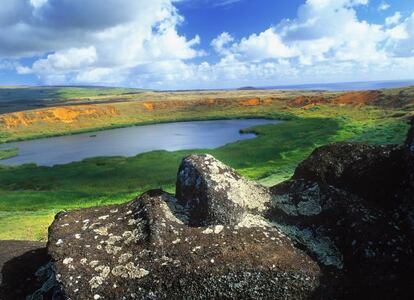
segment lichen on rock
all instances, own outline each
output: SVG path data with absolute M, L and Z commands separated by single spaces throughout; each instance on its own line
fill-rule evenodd
M 205 189 L 198 190 L 199 202 L 184 204 L 183 200 L 188 194 L 178 192 L 176 197 L 159 190 L 150 191 L 129 203 L 121 205 L 78 210 L 58 214 L 50 229 L 48 250 L 54 261 L 67 297 L 73 299 L 78 297 L 91 298 L 98 294 L 101 299 L 113 299 L 134 294 L 134 299 L 157 298 L 193 297 L 208 298 L 213 293 L 216 298 L 281 298 L 288 294 L 297 299 L 304 299 L 316 292 L 321 274 L 319 266 L 304 252 L 296 247 L 289 238 L 264 218 L 263 213 L 269 205 L 272 197 L 269 190 L 243 178 L 233 170 L 211 157 L 195 156 L 183 160 L 185 166 L 191 158 L 208 166 L 199 170 L 198 188 L 205 184 Z M 194 178 L 187 179 L 185 174 L 191 174 L 195 171 L 188 164 L 178 183 L 183 180 L 188 188 Z M 65 240 L 66 248 L 55 244 L 57 240 Z M 73 232 L 82 232 L 82 239 L 77 239 Z M 208 201 L 208 206 L 199 201 Z M 278 285 L 284 281 L 283 289 Z M 203 184 L 202 177 L 208 178 Z M 196 219 L 205 215 L 206 219 Z M 69 226 L 60 226 L 63 222 Z M 224 207 L 231 209 L 224 212 Z
M 268 190 L 264 187 L 252 181 L 245 179 L 230 168 L 210 155 L 192 155 L 184 159 L 179 169 L 177 177 L 176 192 L 177 202 L 187 210 L 193 225 L 213 225 L 217 224 L 230 225 L 235 225 L 241 222 L 246 213 L 251 212 L 260 213 L 265 211 L 271 200 L 271 196 Z

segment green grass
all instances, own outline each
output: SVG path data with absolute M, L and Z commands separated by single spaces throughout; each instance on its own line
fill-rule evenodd
M 375 143 L 398 143 L 403 141 L 407 126 L 403 118 L 390 118 L 390 114 L 378 109 L 336 108 L 326 106 L 310 112 L 292 110 L 287 121 L 277 125 L 264 125 L 245 130 L 247 132 L 254 132 L 258 134 L 257 138 L 240 141 L 215 149 L 204 149 L 171 152 L 157 151 L 141 154 L 134 157 L 108 157 L 94 158 L 65 165 L 50 167 L 39 167 L 32 164 L 15 167 L 0 166 L 0 239 L 8 238 L 46 240 L 47 226 L 55 212 L 62 210 L 126 202 L 132 199 L 148 189 L 161 188 L 174 193 L 177 170 L 182 157 L 194 153 L 209 153 L 237 170 L 243 175 L 270 186 L 287 179 L 291 176 L 298 163 L 304 159 L 318 146 L 337 141 L 348 140 Z M 277 118 L 281 114 L 268 112 L 265 116 Z
M 10 158 L 18 155 L 18 149 L 16 148 L 10 148 L 8 149 L 0 149 L 0 160 Z
M 46 211 L 37 211 L 33 212 L 27 211 L 21 211 L 18 213 L 12 212 L 14 213 L 2 212 L 0 214 L 0 240 L 26 240 L 45 241 L 46 239 L 47 231 L 45 230 L 53 220 L 54 216 L 58 211 L 48 210 Z
M 72 104 L 78 102 L 98 101 L 108 96 L 115 97 L 125 96 L 131 94 L 136 94 L 145 91 L 140 89 L 117 88 L 107 87 L 86 87 L 49 86 L 42 87 L 18 86 L 4 86 L 0 88 L 0 113 L 15 112 L 61 105 L 66 104 Z
M 120 95 L 128 93 L 138 92 L 143 90 L 123 88 L 99 87 L 61 87 L 55 86 L 47 87 L 31 87 L 27 86 L 15 87 L 11 86 L 9 87 L 0 87 L 0 102 L 24 102 L 29 103 L 36 100 L 49 101 L 62 101 L 70 99 L 88 97 L 92 97 L 112 95 Z

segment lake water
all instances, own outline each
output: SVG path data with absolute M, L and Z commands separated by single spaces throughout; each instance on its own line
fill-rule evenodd
M 138 154 L 155 150 L 166 150 L 171 151 L 189 149 L 197 149 L 216 148 L 240 140 L 254 138 L 255 134 L 241 134 L 238 130 L 258 125 L 281 123 L 280 121 L 261 119 L 242 119 L 240 120 L 224 120 L 180 122 L 130 127 L 68 136 L 56 137 L 18 142 L 0 145 L 0 149 L 18 147 L 19 151 L 18 156 L 4 160 L 0 160 L 0 164 L 13 165 L 28 163 L 35 163 L 42 166 L 50 166 L 58 164 L 63 164 L 75 161 L 80 161 L 86 158 L 101 156 L 133 156 Z

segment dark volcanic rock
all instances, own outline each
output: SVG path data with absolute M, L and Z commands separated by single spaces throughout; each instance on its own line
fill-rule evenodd
M 407 176 L 407 165 L 403 154 L 404 150 L 402 146 L 388 145 L 372 145 L 345 143 L 338 143 L 317 148 L 310 157 L 301 163 L 296 170 L 293 179 L 302 179 L 323 184 L 331 185 L 360 196 L 373 203 L 386 206 L 393 206 L 399 199 L 394 197 L 401 184 Z
M 410 121 L 411 128 L 410 128 L 405 142 L 405 146 L 407 155 L 407 159 L 408 163 L 407 162 L 409 173 L 409 179 L 408 185 L 412 188 L 414 188 L 414 116 Z
M 408 132 L 407 137 L 405 143 L 406 146 L 413 155 L 414 155 L 414 117 L 412 117 L 409 122 L 409 123 L 411 126 Z
M 349 297 L 361 295 L 380 295 L 387 298 L 396 295 L 404 294 L 414 283 L 410 274 L 414 270 L 413 253 L 413 243 L 410 230 L 406 230 L 404 224 L 404 216 L 397 210 L 388 211 L 374 206 L 369 202 L 358 196 L 335 187 L 299 179 L 286 182 L 273 188 L 274 196 L 273 208 L 269 212 L 268 218 L 277 221 L 277 227 L 290 236 L 306 249 L 322 266 L 343 278 L 341 294 Z
M 187 209 L 190 219 L 190 224 L 195 225 L 211 225 L 215 224 L 230 225 L 235 225 L 241 221 L 247 213 L 251 212 L 258 213 L 264 212 L 271 200 L 271 196 L 268 190 L 254 182 L 243 178 L 233 170 L 210 155 L 193 155 L 184 159 L 179 169 L 177 177 L 176 192 L 178 203 Z
M 54 261 L 57 275 L 67 296 L 72 299 L 138 299 L 203 298 L 277 298 L 302 299 L 307 298 L 314 293 L 319 284 L 320 270 L 317 264 L 302 251 L 294 247 L 289 238 L 262 219 L 249 215 L 234 226 L 214 225 L 206 227 L 189 227 L 182 211 L 175 210 L 179 206 L 172 196 L 161 191 L 150 191 L 128 204 L 80 210 L 58 214 L 50 229 L 48 249 Z
M 388 298 L 397 296 L 405 298 L 414 291 L 414 280 L 411 275 L 414 270 L 413 252 L 414 248 L 414 191 L 412 183 L 413 173 L 410 169 L 410 155 L 405 155 L 406 147 L 393 145 L 387 146 L 380 146 L 345 143 L 339 143 L 319 148 L 298 166 L 292 179 L 270 189 L 274 195 L 272 207 L 266 216 L 277 223 L 277 227 L 289 235 L 307 250 L 322 265 L 341 276 L 344 286 L 348 285 L 348 289 L 341 292 L 349 297 L 362 296 Z M 411 130 L 407 139 L 406 145 L 409 149 Z

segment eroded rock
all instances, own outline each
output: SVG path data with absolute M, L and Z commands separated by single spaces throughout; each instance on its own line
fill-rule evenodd
M 192 225 L 212 225 L 216 224 L 229 225 L 235 225 L 243 220 L 247 213 L 263 213 L 267 208 L 271 201 L 271 195 L 267 189 L 252 181 L 246 180 L 229 167 L 220 162 L 210 155 L 191 155 L 183 160 L 178 172 L 176 188 L 176 195 L 178 203 L 187 210 L 191 221 Z
M 288 237 L 265 221 L 260 222 L 251 215 L 238 225 L 221 224 L 200 227 L 188 226 L 193 223 L 190 217 L 185 219 L 183 210 L 174 211 L 169 207 L 177 207 L 174 197 L 159 190 L 147 192 L 132 202 L 123 205 L 77 210 L 58 214 L 50 229 L 48 249 L 54 261 L 57 276 L 68 298 L 75 299 L 92 299 L 97 294 L 102 299 L 121 299 L 222 298 L 284 298 L 305 299 L 317 292 L 321 274 L 318 264 L 305 253 L 296 247 Z M 73 232 L 80 232 L 81 238 L 77 239 Z M 106 228 L 97 232 L 96 228 Z M 64 243 L 56 243 L 60 239 Z M 118 251 L 112 251 L 116 247 Z
M 40 278 L 41 272 L 37 272 L 40 267 L 41 270 L 43 265 L 48 264 L 50 257 L 48 256 L 45 243 L 29 241 L 12 241 L 2 240 L 0 243 L 0 299 L 5 300 L 25 299 L 28 294 L 32 294 L 43 287 L 48 278 L 47 276 Z M 44 295 L 53 295 L 53 292 L 46 292 L 44 288 Z
M 345 143 L 338 143 L 319 148 L 312 153 L 310 157 L 299 165 L 292 179 L 272 188 L 273 198 L 272 207 L 268 212 L 267 218 L 274 221 L 274 225 L 299 243 L 327 270 L 342 278 L 341 287 L 348 286 L 343 292 L 348 298 L 364 296 L 386 298 L 399 297 L 404 298 L 413 292 L 414 281 L 411 275 L 414 270 L 413 252 L 414 248 L 414 187 L 410 184 L 413 174 L 410 170 L 410 157 L 404 154 L 406 148 L 402 145 L 379 146 Z
M 398 145 L 371 145 L 347 143 L 337 143 L 318 148 L 305 160 L 297 167 L 293 179 L 304 179 L 309 181 L 327 185 L 331 185 L 359 196 L 376 205 L 393 206 L 400 198 L 394 197 L 396 192 L 400 187 L 401 183 L 407 176 L 407 165 L 403 153 L 403 147 Z
M 409 151 L 414 155 L 414 117 L 412 117 L 409 122 L 410 126 L 411 126 L 408 132 L 406 139 L 405 144 Z

